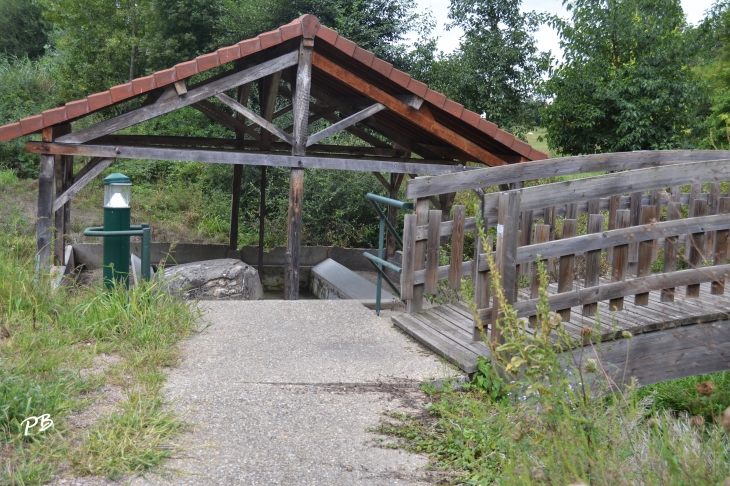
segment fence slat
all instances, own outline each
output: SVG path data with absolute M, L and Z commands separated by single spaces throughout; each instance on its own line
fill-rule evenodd
M 575 276 L 575 255 L 566 255 L 560 257 L 559 262 L 558 289 L 558 293 L 568 292 L 572 290 Z M 577 219 L 564 219 L 562 229 L 562 239 L 572 238 L 576 236 L 577 223 Z M 567 322 L 571 320 L 571 309 L 567 308 L 558 311 L 561 317 L 562 321 Z
M 656 222 L 661 221 L 661 202 L 663 190 L 661 189 L 653 189 L 650 194 L 650 205 L 653 205 L 655 208 L 655 217 Z M 653 261 L 658 258 L 658 240 L 654 240 L 653 243 L 651 259 Z
M 648 276 L 651 272 L 651 263 L 653 260 L 652 256 L 654 244 L 656 240 L 647 240 L 639 243 L 639 255 L 637 277 L 643 277 Z M 649 206 L 643 206 L 641 209 L 641 225 L 649 224 L 656 221 L 656 206 L 653 205 Z M 634 305 L 639 306 L 647 306 L 649 302 L 649 293 L 639 293 L 635 295 Z
M 535 225 L 535 243 L 544 243 L 549 241 L 551 225 L 542 224 L 544 225 Z M 538 270 L 538 265 L 534 263 L 532 272 L 531 289 L 531 298 L 537 298 L 539 295 L 539 291 L 541 283 Z M 531 316 L 529 321 L 531 329 L 537 325 L 537 320 L 535 316 Z M 540 260 L 545 264 L 547 260 Z
M 687 241 L 685 248 L 685 252 L 689 268 L 698 269 L 702 267 L 704 249 L 705 233 L 701 232 L 698 233 L 692 233 Z M 691 212 L 691 217 L 696 217 L 705 216 L 707 212 L 707 201 L 695 199 Z M 699 297 L 700 289 L 700 284 L 687 285 L 686 292 L 687 297 Z
M 460 290 L 463 257 L 464 239 L 465 205 L 458 205 L 453 207 L 453 230 L 451 244 L 451 253 L 449 279 L 449 288 L 453 290 Z
M 728 257 L 728 243 L 730 231 L 726 230 L 720 230 L 715 233 L 715 237 L 713 253 L 714 255 L 713 261 L 715 266 L 726 264 Z M 718 197 L 717 214 L 730 214 L 730 197 Z M 711 294 L 716 295 L 724 295 L 725 281 L 721 280 L 713 281 L 711 285 Z
M 429 215 L 428 240 L 426 268 L 426 280 L 424 286 L 424 294 L 437 295 L 438 273 L 438 269 L 440 261 L 440 236 L 442 214 L 442 210 L 430 210 Z
M 474 297 L 476 308 L 479 309 L 488 308 L 490 304 L 491 295 L 491 273 L 489 270 L 485 271 L 478 271 L 478 260 L 475 258 L 476 278 L 474 289 Z M 479 327 L 476 320 L 474 324 L 473 341 L 480 341 L 485 337 Z M 487 251 L 492 252 L 492 237 L 488 236 L 486 245 Z M 484 248 L 480 243 L 479 249 L 475 252 L 479 256 L 484 249 Z
M 585 253 L 586 266 L 585 287 L 594 287 L 599 284 L 600 272 L 600 268 L 601 250 L 594 250 Z M 603 231 L 603 214 L 590 214 L 588 224 L 588 233 L 598 233 Z M 582 315 L 587 316 L 593 316 L 597 311 L 598 307 L 597 303 L 592 303 L 583 306 Z
M 616 195 L 609 198 L 609 218 L 608 229 L 611 230 L 616 229 L 616 212 L 620 209 L 621 195 Z M 609 247 L 606 252 L 607 254 L 607 263 L 613 263 L 613 247 Z
M 414 206 L 416 218 L 416 226 L 424 225 L 428 224 L 428 214 L 430 202 L 428 198 L 416 199 Z M 410 306 L 407 305 L 407 313 L 411 314 L 422 310 L 424 290 L 424 284 L 414 285 L 413 293 L 413 297 L 410 302 Z M 413 253 L 414 257 L 414 270 L 421 270 L 425 268 L 425 260 L 426 246 L 427 242 L 425 240 L 421 241 L 415 241 Z
M 627 273 L 628 257 L 629 245 L 619 245 L 614 247 L 612 269 L 612 282 L 617 282 L 624 281 Z M 615 229 L 623 229 L 630 226 L 630 210 L 618 210 L 616 214 Z M 623 310 L 623 297 L 619 297 L 609 301 L 609 311 L 618 311 Z
M 677 258 L 678 254 L 678 236 L 665 237 L 664 254 L 663 273 L 667 273 L 676 271 Z M 672 221 L 681 219 L 681 203 L 672 201 L 667 206 L 667 221 Z M 661 291 L 660 298 L 660 302 L 674 302 L 675 288 L 668 288 Z M 676 188 L 672 188 L 672 197 L 674 197 Z
M 521 195 L 519 191 L 515 190 L 502 193 L 499 196 L 497 233 L 496 262 L 497 269 L 500 276 L 500 284 L 506 302 L 511 304 L 516 301 L 516 291 L 517 275 L 515 261 L 518 240 L 520 204 Z M 500 317 L 500 301 L 496 294 L 493 299 L 493 315 L 495 316 L 491 331 L 492 342 L 496 344 L 503 344 L 504 340 L 500 328 L 494 324 Z
M 639 225 L 640 217 L 640 212 L 642 205 L 642 200 L 643 192 L 635 192 L 630 194 L 630 226 L 635 226 Z M 628 257 L 629 267 L 628 271 L 630 275 L 636 275 L 638 256 L 638 243 L 633 243 L 629 245 L 629 253 Z
M 720 183 L 710 183 L 708 198 L 708 215 L 713 215 L 718 214 L 720 193 L 721 189 Z M 716 232 L 708 232 L 706 236 L 706 242 L 705 255 L 714 255 L 714 244 Z
M 404 219 L 403 244 L 402 273 L 401 278 L 401 298 L 408 303 L 413 298 L 414 276 L 414 250 L 415 240 L 416 218 L 416 214 L 405 214 Z

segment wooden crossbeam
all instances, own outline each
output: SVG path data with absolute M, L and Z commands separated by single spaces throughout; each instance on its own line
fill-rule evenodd
M 230 130 L 235 132 L 238 131 L 247 134 L 258 141 L 262 138 L 251 126 L 246 124 L 245 121 L 236 118 L 223 111 L 208 100 L 203 100 L 191 106 L 198 110 L 212 120 L 224 126 Z
M 492 166 L 505 165 L 505 162 L 478 145 L 437 122 L 425 113 L 410 106 L 371 84 L 349 71 L 315 52 L 313 56 L 313 65 L 332 76 L 348 85 L 362 94 L 384 105 L 391 110 L 447 143 L 477 158 L 482 162 Z
M 195 89 L 188 90 L 186 94 L 158 100 L 152 104 L 115 117 L 78 131 L 59 138 L 59 142 L 80 144 L 162 115 L 199 102 L 228 90 L 297 64 L 299 55 L 297 50 L 245 70 L 235 72 L 230 75 Z
M 103 145 L 69 144 L 38 142 L 26 142 L 26 148 L 30 153 L 86 156 L 95 157 L 198 162 L 251 165 L 260 165 L 276 167 L 309 168 L 318 168 L 367 172 L 443 174 L 469 169 L 460 165 L 441 165 L 437 163 L 427 163 L 419 158 L 417 163 L 393 158 L 387 160 L 316 156 L 291 156 L 243 151 L 206 150 L 184 148 L 142 147 Z
M 241 114 L 272 134 L 276 136 L 290 144 L 293 144 L 293 140 L 291 136 L 275 125 L 248 108 L 239 103 L 223 93 L 217 94 L 216 98 L 237 112 Z
M 53 204 L 53 212 L 57 211 L 77 193 L 105 169 L 116 160 L 113 158 L 92 158 L 74 178 L 74 182 L 69 188 L 56 198 Z
M 324 139 L 357 123 L 364 119 L 369 117 L 387 108 L 382 103 L 377 103 L 371 106 L 337 122 L 322 130 L 308 137 L 306 145 L 309 147 Z

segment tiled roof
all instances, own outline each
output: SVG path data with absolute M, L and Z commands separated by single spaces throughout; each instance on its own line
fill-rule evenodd
M 67 103 L 62 107 L 47 110 L 37 115 L 25 118 L 17 122 L 0 127 L 0 142 L 38 132 L 46 127 L 73 120 L 118 103 L 137 97 L 155 89 L 167 86 L 223 64 L 241 59 L 300 36 L 325 42 L 347 56 L 351 57 L 410 92 L 424 99 L 436 108 L 457 118 L 487 135 L 505 147 L 530 160 L 547 159 L 546 154 L 533 148 L 495 125 L 427 86 L 363 49 L 331 29 L 320 24 L 316 16 L 307 14 L 275 30 L 263 33 L 258 36 L 198 57 L 193 60 L 180 63 L 175 66 L 92 95 L 84 99 Z

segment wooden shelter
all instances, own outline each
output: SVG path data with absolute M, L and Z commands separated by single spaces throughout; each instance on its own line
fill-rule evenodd
M 0 128 L 0 142 L 29 134 L 42 133 L 42 142 L 27 142 L 27 150 L 41 155 L 38 208 L 37 243 L 39 261 L 45 269 L 51 264 L 52 252 L 58 262 L 63 259 L 64 237 L 70 225 L 70 198 L 117 158 L 186 161 L 230 164 L 234 166 L 230 247 L 237 249 L 237 228 L 242 164 L 262 167 L 262 188 L 265 184 L 266 166 L 291 167 L 287 249 L 289 258 L 284 298 L 297 299 L 298 290 L 299 253 L 302 225 L 303 175 L 307 167 L 372 172 L 387 189 L 391 197 L 395 197 L 405 175 L 436 175 L 467 170 L 467 161 L 491 166 L 547 158 L 546 155 L 401 71 L 324 26 L 313 15 L 305 15 L 280 28 L 130 82 Z M 213 138 L 127 135 L 120 132 L 126 128 L 185 107 L 193 107 L 235 134 L 235 138 Z M 124 113 L 72 132 L 72 122 L 123 102 L 130 108 Z M 369 146 L 326 145 L 319 142 L 344 129 Z M 453 200 L 453 191 L 430 199 L 447 216 Z M 262 107 L 258 113 L 248 107 L 252 83 L 257 83 Z M 77 174 L 73 174 L 73 156 L 87 156 L 92 158 Z M 322 118 L 330 124 L 325 130 L 310 134 L 309 125 Z M 284 129 L 273 121 L 291 111 L 294 123 Z M 277 97 L 292 100 L 288 105 L 276 110 Z M 196 82 L 199 74 L 214 69 L 214 74 Z M 389 257 L 396 251 L 393 239 L 388 244 Z M 55 214 L 55 243 L 51 222 Z M 260 229 L 263 238 L 263 204 Z M 141 104 L 128 101 L 143 97 Z

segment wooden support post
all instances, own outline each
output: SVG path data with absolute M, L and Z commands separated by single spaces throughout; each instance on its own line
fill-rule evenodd
M 629 245 L 620 245 L 615 247 L 614 246 L 612 268 L 612 282 L 625 281 L 627 270 Z M 627 228 L 631 225 L 630 218 L 630 210 L 617 210 L 616 214 L 615 229 L 622 229 Z M 623 310 L 624 297 L 619 297 L 609 300 L 609 308 L 610 312 Z
M 51 264 L 52 236 L 52 225 L 54 194 L 54 173 L 55 159 L 54 155 L 41 155 L 39 177 L 39 184 L 36 232 L 36 265 L 38 271 L 47 272 L 50 268 Z M 42 129 L 42 142 L 52 142 L 58 133 L 58 128 L 52 127 Z
M 651 266 L 653 249 L 655 240 L 648 240 L 639 243 L 639 253 L 637 277 L 645 277 L 651 274 Z M 641 224 L 644 225 L 657 221 L 656 210 L 656 206 L 651 205 L 642 207 L 641 212 Z M 638 293 L 635 296 L 634 306 L 647 306 L 649 302 L 649 293 Z
M 415 240 L 416 234 L 416 214 L 406 214 L 404 218 L 403 243 L 403 253 L 401 283 L 401 299 L 406 302 L 406 308 L 410 309 L 410 302 L 413 298 L 414 292 L 414 283 L 415 279 L 414 274 L 415 270 L 414 265 Z
M 559 265 L 558 288 L 557 292 L 560 293 L 571 291 L 573 287 L 573 283 L 575 276 L 575 255 L 560 256 Z M 577 219 L 563 219 L 562 239 L 576 237 Z M 571 318 L 571 308 L 561 310 L 557 310 L 563 322 L 569 322 Z
M 233 179 L 231 205 L 230 225 L 229 240 L 229 251 L 234 251 L 238 249 L 238 239 L 239 219 L 240 203 L 243 166 L 238 164 L 233 166 Z
M 663 259 L 663 273 L 668 273 L 676 271 L 677 258 L 678 254 L 677 236 L 670 236 L 665 238 L 664 254 Z M 667 203 L 666 220 L 671 221 L 681 219 L 681 203 L 678 201 L 671 201 Z M 661 289 L 660 298 L 660 302 L 674 302 L 675 289 L 673 288 Z M 675 192 L 673 187 L 672 194 L 672 199 L 674 199 Z
M 685 252 L 689 268 L 692 269 L 701 269 L 704 257 L 705 241 L 705 232 L 688 234 Z M 696 217 L 705 216 L 707 212 L 707 201 L 699 199 L 695 199 L 691 211 L 691 217 Z M 699 297 L 700 291 L 700 284 L 693 284 L 686 287 L 686 293 L 687 297 Z
M 517 267 L 515 263 L 518 240 L 520 205 L 521 196 L 520 191 L 515 190 L 501 193 L 499 197 L 496 251 L 495 262 L 500 278 L 499 286 L 501 286 L 506 303 L 513 304 L 516 300 Z M 501 331 L 500 326 L 496 325 L 501 316 L 500 303 L 497 293 L 493 300 L 491 340 L 496 345 L 505 343 Z
M 585 253 L 586 267 L 585 287 L 594 287 L 599 285 L 600 270 L 601 250 L 594 250 Z M 590 214 L 588 224 L 588 233 L 600 233 L 603 229 L 603 214 Z M 598 303 L 583 305 L 582 315 L 586 316 L 594 316 L 598 309 Z
M 260 199 L 259 222 L 259 234 L 258 257 L 258 271 L 261 282 L 263 283 L 263 272 L 264 246 L 265 228 L 266 206 L 267 171 L 267 166 L 261 166 L 260 169 L 261 174 L 260 177 Z
M 609 214 L 608 229 L 611 230 L 616 229 L 616 213 L 620 207 L 620 195 L 616 195 L 609 198 Z M 607 257 L 607 263 L 611 264 L 613 261 L 613 247 L 609 247 L 606 251 Z
M 54 259 L 55 265 L 59 266 L 64 265 L 65 244 L 67 235 L 70 231 L 70 202 L 66 202 L 63 207 L 55 211 L 55 217 Z M 72 185 L 73 173 L 73 156 L 54 156 L 55 199 L 59 197 Z M 71 124 L 58 125 L 54 130 L 56 137 L 71 133 Z
M 481 260 L 480 255 L 486 246 L 486 252 L 492 252 L 492 237 L 487 237 L 487 245 L 483 245 L 477 233 L 475 241 L 476 245 L 474 263 L 475 272 L 474 287 L 474 299 L 477 310 L 489 308 L 491 297 L 491 270 L 479 271 L 479 267 Z M 475 321 L 473 333 L 473 341 L 480 341 L 486 338 L 486 327 L 483 333 L 478 324 Z
M 549 241 L 550 233 L 550 225 L 543 224 L 543 225 L 535 225 L 535 244 L 544 243 Z M 531 286 L 531 298 L 534 299 L 539 297 L 539 288 L 544 283 L 540 281 L 537 262 L 533 266 Z M 529 324 L 531 328 L 535 328 L 537 324 L 537 316 L 531 316 L 529 319 Z M 542 260 L 542 262 L 546 264 L 547 260 Z
M 642 205 L 643 191 L 635 192 L 630 194 L 630 226 L 639 226 L 641 205 Z M 628 272 L 631 276 L 636 275 L 638 268 L 638 243 L 633 243 L 629 245 L 628 266 Z
M 662 189 L 655 189 L 650 191 L 650 205 L 655 206 L 655 221 L 660 223 L 661 219 L 661 195 L 663 191 Z M 653 243 L 651 259 L 653 261 L 658 258 L 658 240 L 653 240 Z
M 720 230 L 715 233 L 715 238 L 713 252 L 714 255 L 713 262 L 715 266 L 727 264 L 728 256 L 728 244 L 730 231 L 726 230 Z M 716 214 L 730 214 L 730 197 L 718 197 L 717 211 Z M 711 294 L 716 295 L 724 295 L 725 280 L 712 281 L 711 288 Z
M 449 288 L 452 290 L 460 290 L 461 284 L 461 278 L 463 258 L 464 238 L 465 214 L 465 205 L 456 205 L 454 209 L 451 249 L 449 275 Z
M 285 283 L 285 293 L 284 298 L 288 300 L 297 300 L 299 288 L 299 261 L 302 227 L 302 216 L 304 169 L 298 168 L 292 168 L 290 174 L 290 189 L 288 215 L 288 227 L 287 250 L 291 255 L 290 269 L 288 273 L 289 277 Z M 293 103 L 293 139 L 292 156 L 306 156 L 307 125 L 309 113 L 309 95 L 311 84 L 313 41 L 304 38 L 300 47 L 295 90 Z
M 413 297 L 407 305 L 406 313 L 410 314 L 421 311 L 423 306 L 424 284 L 414 285 L 413 292 Z M 428 224 L 429 202 L 428 198 L 416 199 L 414 206 L 415 207 L 416 225 L 421 226 Z M 415 241 L 413 254 L 414 262 L 414 270 L 423 270 L 425 266 L 426 240 Z
M 532 243 L 533 229 L 533 210 L 522 212 L 522 224 L 520 246 L 527 246 Z M 530 262 L 519 265 L 519 276 L 525 276 L 530 275 L 532 266 L 532 262 Z
M 424 293 L 431 295 L 437 295 L 438 272 L 440 249 L 440 230 L 442 214 L 441 210 L 430 210 L 428 222 L 428 241 L 426 271 L 426 281 L 424 285 Z

